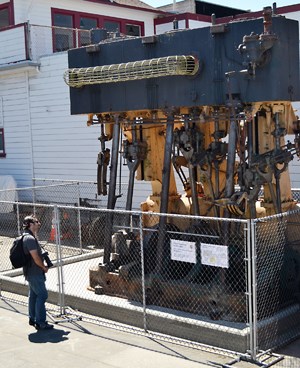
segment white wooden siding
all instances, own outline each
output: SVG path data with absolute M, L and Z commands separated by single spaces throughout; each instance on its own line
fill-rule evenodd
M 71 116 L 70 111 L 69 88 L 64 82 L 63 77 L 63 73 L 67 68 L 67 54 L 63 53 L 41 58 L 40 73 L 29 80 L 30 91 L 30 106 L 33 150 L 34 174 L 35 177 L 45 177 L 57 179 L 95 180 L 96 164 L 99 143 L 97 139 L 99 127 L 93 126 L 87 129 L 86 122 L 86 116 Z M 73 162 L 68 158 L 72 151 Z
M 25 36 L 24 27 L 20 26 L 12 29 L 6 30 L 0 32 L 0 45 L 1 53 L 0 64 L 5 64 L 14 62 L 19 61 L 26 60 Z
M 6 157 L 0 159 L 0 171 L 1 175 L 12 175 L 20 186 L 24 186 L 31 185 L 32 172 L 31 171 L 31 159 L 30 130 L 28 115 L 28 106 L 29 104 L 26 73 L 14 71 L 14 74 L 2 76 L 0 75 L 0 97 L 2 98 L 3 114 L 3 122 Z

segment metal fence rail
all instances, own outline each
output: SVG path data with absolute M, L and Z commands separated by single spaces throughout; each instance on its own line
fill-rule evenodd
M 1 295 L 23 300 L 27 292 L 26 284 L 20 271 L 11 269 L 8 259 L 8 252 L 13 238 L 21 231 L 20 226 L 25 215 L 35 213 L 41 221 L 39 240 L 54 262 L 55 267 L 47 273 L 47 287 L 49 291 L 49 302 L 59 305 L 63 314 L 70 310 L 81 315 L 89 314 L 91 319 L 117 325 L 128 325 L 133 330 L 160 335 L 175 342 L 180 340 L 192 345 L 197 344 L 209 349 L 246 355 L 252 359 L 260 359 L 261 352 L 279 345 L 299 335 L 300 329 L 299 296 L 300 262 L 299 251 L 300 243 L 297 228 L 300 223 L 300 212 L 296 211 L 277 216 L 254 220 L 239 220 L 147 213 L 76 206 L 13 202 L 14 212 L 2 214 L 0 225 L 0 248 L 3 255 L 0 265 Z M 8 203 L 0 201 L 0 209 Z

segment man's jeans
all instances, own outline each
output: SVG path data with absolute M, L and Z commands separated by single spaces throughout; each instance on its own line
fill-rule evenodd
M 29 289 L 29 306 L 28 304 L 29 312 L 29 318 L 39 325 L 45 324 L 46 318 L 46 312 L 45 303 L 48 297 L 48 293 L 46 289 L 45 282 L 45 275 L 37 275 L 28 277 Z

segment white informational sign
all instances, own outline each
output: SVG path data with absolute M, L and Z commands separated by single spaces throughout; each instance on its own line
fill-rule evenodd
M 201 264 L 206 265 L 224 268 L 229 268 L 229 263 L 228 246 L 220 245 L 201 243 L 200 250 L 201 248 Z
M 175 261 L 179 261 L 191 263 L 196 263 L 196 246 L 195 242 L 183 241 L 181 240 L 171 239 L 171 259 Z

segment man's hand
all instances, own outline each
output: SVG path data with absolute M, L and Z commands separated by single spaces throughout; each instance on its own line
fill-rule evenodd
M 40 256 L 37 250 L 32 250 L 31 249 L 30 254 L 34 261 L 37 266 L 41 268 L 44 272 L 45 273 L 49 272 L 48 271 L 48 267 L 45 266 L 43 260 Z

